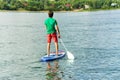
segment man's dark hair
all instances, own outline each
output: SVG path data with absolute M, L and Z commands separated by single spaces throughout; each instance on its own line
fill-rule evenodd
M 54 15 L 53 11 L 49 11 L 48 14 L 49 17 L 53 17 L 53 13 Z

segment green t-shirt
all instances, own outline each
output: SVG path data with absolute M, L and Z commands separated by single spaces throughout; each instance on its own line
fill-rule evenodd
M 50 34 L 56 32 L 55 26 L 57 25 L 57 21 L 56 20 L 52 18 L 49 18 L 45 20 L 46 30 L 47 28 L 47 34 Z

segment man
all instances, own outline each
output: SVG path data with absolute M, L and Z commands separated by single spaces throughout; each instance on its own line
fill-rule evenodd
M 53 11 L 50 11 L 48 12 L 48 16 L 50 17 L 45 20 L 46 30 L 47 31 L 47 54 L 48 54 L 48 57 L 50 55 L 50 44 L 51 44 L 51 41 L 53 39 L 54 40 L 55 48 L 56 49 L 56 56 L 58 56 L 58 38 L 60 38 L 60 32 L 58 27 L 57 21 L 53 18 L 53 14 L 54 14 Z M 59 37 L 57 38 L 57 37 Z

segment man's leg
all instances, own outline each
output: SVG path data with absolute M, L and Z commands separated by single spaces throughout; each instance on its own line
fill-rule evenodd
M 48 34 L 47 37 L 47 54 L 49 57 L 50 53 L 50 46 L 52 37 L 51 34 Z
M 50 43 L 47 43 L 47 54 L 49 57 L 50 53 Z
M 53 32 L 52 37 L 54 41 L 56 51 L 56 55 L 58 55 L 58 42 L 57 35 L 58 34 L 54 33 Z
M 55 43 L 56 55 L 58 55 L 58 42 L 55 42 Z

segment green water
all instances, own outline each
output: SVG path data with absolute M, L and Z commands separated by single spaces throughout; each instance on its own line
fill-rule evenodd
M 67 49 L 74 54 L 76 60 L 72 61 L 68 60 L 66 57 L 58 61 L 52 62 L 50 62 L 52 69 L 48 71 L 47 65 L 48 63 L 43 63 L 39 62 L 40 57 L 41 57 L 46 54 L 46 34 L 44 25 L 44 21 L 47 17 L 47 13 L 19 12 L 0 12 L 0 80 L 55 80 L 109 80 L 119 80 L 120 78 L 120 23 L 120 10 L 112 10 L 108 11 L 86 12 L 56 12 L 54 17 L 57 19 L 61 33 L 61 36 Z M 51 46 L 51 51 L 55 51 L 53 42 Z M 62 51 L 64 49 L 60 42 L 59 43 L 59 47 Z

